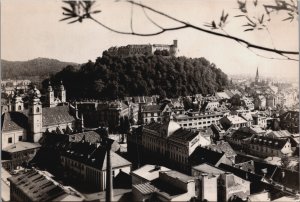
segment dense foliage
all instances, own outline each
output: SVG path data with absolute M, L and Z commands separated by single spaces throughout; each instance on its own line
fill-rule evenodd
M 121 98 L 127 96 L 152 95 L 157 94 L 163 96 L 171 97 L 184 96 L 199 93 L 204 94 L 211 94 L 216 91 L 221 90 L 228 85 L 227 75 L 214 65 L 204 58 L 197 58 L 193 59 L 184 57 L 174 57 L 158 55 L 123 57 L 109 55 L 105 50 L 102 57 L 99 57 L 94 63 L 90 61 L 84 65 L 78 70 L 72 66 L 68 66 L 57 74 L 51 77 L 52 83 L 58 84 L 61 79 L 64 83 L 68 91 L 67 94 L 70 99 L 79 98 L 112 99 Z M 46 87 L 48 82 L 45 80 L 42 86 Z

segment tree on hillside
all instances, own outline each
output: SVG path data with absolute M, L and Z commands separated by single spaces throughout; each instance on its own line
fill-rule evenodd
M 230 14 L 223 10 L 218 20 L 212 19 L 210 23 L 205 23 L 201 26 L 187 22 L 179 18 L 173 17 L 172 15 L 162 12 L 157 9 L 150 7 L 145 4 L 130 0 L 125 1 L 131 7 L 130 26 L 129 31 L 125 30 L 120 30 L 104 23 L 94 17 L 94 14 L 101 13 L 101 10 L 95 10 L 95 1 L 76 0 L 78 1 L 64 1 L 68 6 L 62 6 L 64 17 L 61 21 L 68 20 L 72 20 L 68 23 L 82 22 L 86 19 L 92 20 L 94 22 L 98 25 L 113 32 L 126 35 L 145 36 L 155 36 L 167 32 L 179 30 L 187 28 L 202 32 L 234 41 L 247 48 L 258 56 L 273 59 L 298 60 L 299 50 L 282 50 L 279 48 L 274 47 L 274 42 L 268 47 L 248 41 L 239 36 L 230 35 L 226 28 L 231 18 L 242 18 L 240 25 L 244 32 L 263 31 L 267 32 L 269 37 L 272 41 L 272 37 L 268 28 L 274 14 L 282 13 L 287 16 L 281 21 L 292 21 L 298 19 L 298 5 L 296 0 L 275 0 L 271 1 L 249 0 L 237 0 L 236 4 L 239 11 L 239 15 L 231 16 Z M 155 26 L 156 30 L 152 32 L 138 32 L 134 30 L 133 17 L 134 8 L 138 8 L 141 9 L 151 25 Z M 159 21 L 151 17 L 150 13 L 160 17 L 162 19 L 166 19 L 170 21 L 171 26 L 163 26 L 159 24 Z M 271 57 L 265 56 L 257 51 L 263 51 L 267 53 L 272 53 L 276 55 L 276 57 Z M 172 24 L 178 24 L 175 26 Z
M 281 167 L 284 169 L 288 169 L 291 161 L 290 161 L 289 157 L 285 155 L 286 156 L 281 157 Z
M 133 56 L 124 58 L 125 57 L 116 56 L 105 53 L 102 57 L 97 58 L 95 63 L 89 62 L 82 65 L 80 69 L 74 69 L 70 65 L 50 78 L 52 85 L 56 85 L 62 80 L 66 88 L 68 99 L 89 98 L 95 99 L 112 100 L 122 98 L 126 96 L 159 95 L 161 99 L 196 94 L 194 93 L 211 94 L 222 89 L 227 87 L 228 83 L 227 75 L 214 65 L 204 58 L 194 58 L 194 59 L 182 57 L 167 57 L 160 55 L 151 55 L 147 56 L 143 55 L 138 57 Z M 48 80 L 43 81 L 44 88 L 47 88 Z

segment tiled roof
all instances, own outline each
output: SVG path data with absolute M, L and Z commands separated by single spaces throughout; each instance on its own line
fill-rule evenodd
M 2 150 L 6 152 L 12 153 L 26 150 L 31 149 L 38 148 L 42 146 L 39 143 L 25 142 L 20 141 L 16 143 L 7 147 L 3 148 Z
M 185 141 L 190 141 L 194 139 L 198 134 L 198 132 L 186 129 L 180 128 L 174 132 L 169 138 L 170 139 L 172 139 L 187 142 Z
M 203 163 L 207 163 L 212 165 L 216 165 L 225 154 L 221 152 L 222 153 L 215 151 L 211 150 L 207 148 L 205 148 L 198 146 L 191 155 L 190 157 L 189 157 L 192 164 L 193 165 L 198 165 Z
M 286 138 L 291 137 L 291 133 L 286 130 L 280 130 L 278 131 L 273 131 L 267 134 L 268 137 L 279 138 Z
M 212 166 L 206 163 L 204 163 L 193 167 L 193 169 L 199 171 L 203 173 L 210 174 L 221 174 L 226 172 L 214 166 Z
M 206 146 L 209 148 L 213 150 L 219 151 L 220 152 L 224 152 L 226 156 L 226 157 L 230 157 L 235 156 L 237 155 L 235 151 L 232 148 L 228 142 L 218 142 L 217 144 L 213 144 Z
M 142 111 L 145 112 L 154 112 L 161 111 L 165 108 L 166 104 L 161 104 L 159 105 L 146 105 L 142 107 Z
M 2 128 L 2 132 L 17 130 L 29 129 L 28 128 L 28 119 L 27 115 L 28 111 L 26 110 L 27 111 L 17 112 L 7 112 L 2 115 L 1 120 Z
M 264 146 L 276 149 L 282 149 L 285 144 L 286 144 L 288 140 L 286 139 L 281 139 L 269 137 L 254 135 L 251 139 L 251 144 L 264 145 Z
M 100 142 L 101 139 L 99 134 L 97 132 L 93 131 L 88 131 L 86 132 L 78 133 L 67 136 L 69 137 L 69 141 L 72 142 L 79 142 L 83 140 L 91 143 L 95 143 Z
M 42 109 L 42 116 L 43 126 L 48 126 L 61 124 L 73 122 L 75 121 L 75 119 L 69 112 L 69 106 L 64 105 L 64 106 L 51 107 L 45 108 Z
M 80 162 L 84 164 L 89 165 L 97 169 L 104 170 L 106 170 L 106 151 L 104 147 L 100 145 L 92 144 L 91 144 L 87 142 L 79 142 L 77 143 L 71 142 L 67 145 L 65 145 L 64 152 L 63 150 L 62 155 Z M 112 168 L 127 166 L 131 165 L 131 163 L 114 152 L 111 151 L 111 164 Z
M 148 182 L 148 183 L 141 184 L 137 184 L 133 185 L 131 185 L 141 193 L 144 194 L 150 194 L 155 192 L 159 190 L 154 186 L 152 185 Z
M 53 200 L 59 196 L 65 194 L 64 190 L 45 177 L 34 170 L 30 170 L 30 171 L 20 173 L 13 176 L 9 178 L 9 181 L 16 186 L 33 201 L 49 201 Z

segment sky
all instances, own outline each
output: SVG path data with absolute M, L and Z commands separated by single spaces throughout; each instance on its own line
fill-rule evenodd
M 151 37 L 145 37 L 116 34 L 102 27 L 89 19 L 80 23 L 68 24 L 64 21 L 58 22 L 63 16 L 61 7 L 66 5 L 58 0 L 1 0 L 1 59 L 16 61 L 22 61 L 42 57 L 57 59 L 62 61 L 84 63 L 90 60 L 95 61 L 96 58 L 101 56 L 103 51 L 112 46 L 120 46 L 130 44 L 146 44 L 151 43 L 172 44 L 174 39 L 178 39 L 179 56 L 194 57 L 204 57 L 228 74 L 244 74 L 255 75 L 257 66 L 261 76 L 288 77 L 299 77 L 299 64 L 294 61 L 266 59 L 255 54 L 235 41 L 212 35 L 191 29 L 178 30 Z M 208 22 L 219 19 L 223 10 L 229 13 L 229 23 L 225 26 L 224 30 L 231 35 L 240 37 L 255 44 L 287 50 L 298 51 L 298 21 L 282 21 L 288 14 L 280 12 L 273 15 L 268 25 L 269 33 L 265 31 L 243 32 L 244 18 L 237 18 L 233 16 L 240 14 L 235 0 L 187 0 L 183 2 L 179 0 L 147 0 L 142 3 L 184 21 L 209 29 L 203 25 Z M 131 9 L 133 9 L 133 18 L 132 22 L 134 31 L 147 33 L 159 30 L 145 17 L 142 8 L 133 7 L 128 3 L 124 1 L 101 0 L 96 2 L 96 9 L 103 11 L 93 17 L 112 28 L 124 31 L 130 31 L 130 23 Z M 161 26 L 168 27 L 180 25 L 149 11 L 148 15 Z M 280 56 L 264 52 L 256 51 L 256 53 L 269 57 L 280 57 Z M 258 9 L 252 10 L 251 15 L 259 16 L 262 11 Z M 272 4 L 273 0 L 258 1 L 262 4 Z

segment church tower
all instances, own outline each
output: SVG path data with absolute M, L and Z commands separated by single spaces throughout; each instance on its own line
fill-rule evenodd
M 51 83 L 49 80 L 48 89 L 47 87 L 46 102 L 46 106 L 49 107 L 55 107 L 54 94 L 53 87 L 52 89 Z
M 66 101 L 66 93 L 62 80 L 61 82 L 58 93 L 58 97 L 62 103 L 65 103 Z
M 35 86 L 33 90 L 31 91 L 29 105 L 29 112 L 28 117 L 31 135 L 32 135 L 32 139 L 34 142 L 38 142 L 42 135 L 42 104 L 40 100 L 41 95 L 39 90 Z
M 255 83 L 258 84 L 259 82 L 259 77 L 258 66 L 257 68 L 255 80 Z
M 15 93 L 12 100 L 12 111 L 23 111 L 24 109 L 24 104 L 22 98 L 20 97 L 18 92 L 16 88 Z

